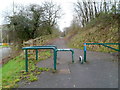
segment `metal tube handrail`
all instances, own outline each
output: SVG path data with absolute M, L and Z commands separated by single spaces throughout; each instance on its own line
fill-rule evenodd
M 86 57 L 87 45 L 101 45 L 112 49 L 116 51 L 120 52 L 120 43 L 84 43 L 84 62 L 86 62 Z M 106 46 L 109 45 L 118 45 L 119 46 L 118 49 L 114 48 L 110 46 Z M 83 62 L 82 63 L 83 65 Z
M 38 59 L 38 51 L 37 53 L 38 49 L 52 49 L 54 52 L 54 68 L 56 71 L 56 54 L 57 56 L 56 52 L 56 48 L 54 47 L 50 47 L 40 46 L 38 47 L 24 47 L 21 49 L 25 50 L 25 60 L 26 72 L 28 72 L 28 51 L 27 50 L 35 49 L 36 51 L 36 59 Z
M 57 51 L 71 51 L 72 53 L 72 63 L 74 63 L 74 50 L 72 49 L 58 49 L 55 51 L 59 52 Z

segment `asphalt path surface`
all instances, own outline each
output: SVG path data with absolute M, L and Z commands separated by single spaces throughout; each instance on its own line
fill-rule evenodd
M 79 49 L 74 49 L 75 53 L 75 63 L 71 64 L 72 60 L 71 52 L 58 52 L 57 65 L 57 71 L 56 73 L 48 72 L 43 72 L 39 75 L 38 76 L 38 81 L 26 83 L 23 81 L 19 82 L 19 88 L 118 88 L 118 66 L 117 57 L 112 55 L 108 53 L 96 52 L 91 51 L 87 51 L 87 63 L 81 64 L 80 63 L 78 58 L 81 56 L 83 57 L 83 50 Z M 39 67 L 46 67 L 53 68 L 53 57 L 49 58 L 49 59 L 41 61 L 36 65 Z M 58 38 L 60 39 L 56 39 L 53 43 L 53 45 L 57 45 L 58 48 L 67 48 L 64 38 Z

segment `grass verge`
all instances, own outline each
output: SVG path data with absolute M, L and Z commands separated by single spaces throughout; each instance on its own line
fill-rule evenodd
M 9 47 L 9 45 L 6 46 L 0 45 L 0 48 L 7 47 Z
M 35 60 L 35 55 L 30 55 L 29 53 L 29 71 L 27 74 L 25 71 L 25 61 L 23 52 L 22 54 L 18 56 L 13 59 L 12 59 L 6 64 L 0 68 L 0 72 L 1 72 L 2 72 L 2 76 L 1 73 L 0 74 L 1 77 L 0 78 L 1 81 L 0 82 L 2 82 L 0 86 L 2 86 L 2 88 L 13 88 L 18 87 L 17 82 L 19 82 L 21 80 L 27 80 L 29 82 L 35 81 L 37 80 L 37 76 L 35 76 L 41 73 L 41 72 L 38 68 L 37 66 L 36 68 L 36 63 L 42 60 L 44 60 L 50 57 L 51 55 L 50 50 L 43 50 L 45 51 L 40 51 L 39 58 L 40 56 L 39 60 Z

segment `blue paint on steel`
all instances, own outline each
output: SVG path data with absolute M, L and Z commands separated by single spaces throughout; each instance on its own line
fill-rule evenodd
M 120 43 L 84 43 L 84 62 L 86 62 L 86 53 L 87 49 L 86 45 L 102 45 L 106 47 L 110 48 L 116 51 L 120 52 Z M 110 46 L 107 45 L 118 45 L 118 49 L 114 48 Z
M 87 48 L 86 50 L 87 46 L 86 48 L 86 43 L 84 43 L 84 62 L 86 62 L 86 54 Z M 83 61 L 80 63 L 83 64 Z
M 86 43 L 84 43 L 84 51 L 86 51 L 87 50 L 86 45 Z

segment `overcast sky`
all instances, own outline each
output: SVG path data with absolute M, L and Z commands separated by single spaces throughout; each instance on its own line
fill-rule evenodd
M 68 27 L 70 24 L 73 17 L 73 3 L 77 2 L 77 0 L 52 0 L 53 2 L 58 4 L 61 5 L 62 11 L 63 15 L 64 14 L 61 18 L 58 23 L 60 30 L 62 31 L 64 27 Z M 0 25 L 4 23 L 5 23 L 4 18 L 4 16 L 8 14 L 8 15 L 12 12 L 13 6 L 12 8 L 13 2 L 13 0 L 2 0 L 0 4 Z M 40 4 L 45 1 L 48 1 L 46 0 L 14 0 L 15 5 L 16 4 L 27 5 L 35 3 L 36 4 Z
M 55 3 L 60 4 L 63 11 L 61 12 L 64 13 L 64 17 L 63 15 L 62 17 L 59 21 L 58 24 L 61 31 L 62 31 L 64 27 L 68 27 L 70 24 L 73 18 L 73 13 L 74 15 L 73 10 L 73 3 L 77 2 L 79 0 L 51 0 Z M 8 14 L 8 15 L 12 12 L 13 6 L 12 8 L 13 2 L 13 0 L 2 0 L 0 4 L 0 25 L 4 24 L 5 23 L 4 18 L 4 16 Z M 32 3 L 36 4 L 40 4 L 45 1 L 51 1 L 49 0 L 14 0 L 14 3 L 17 4 L 25 5 L 34 4 Z M 100 0 L 94 0 L 97 1 L 102 1 Z M 108 1 L 110 0 L 105 0 Z

